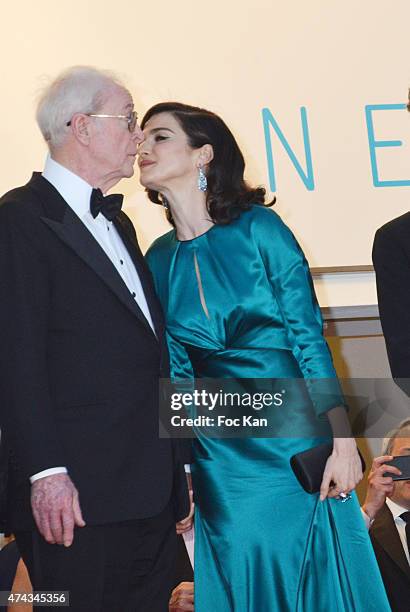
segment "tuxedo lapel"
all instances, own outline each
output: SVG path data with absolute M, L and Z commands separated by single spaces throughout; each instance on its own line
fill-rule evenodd
M 114 219 L 114 224 L 128 251 L 131 257 L 140 279 L 143 290 L 151 316 L 158 338 L 162 336 L 164 332 L 164 320 L 162 310 L 154 288 L 150 272 L 139 247 L 136 237 L 129 230 L 129 220 L 125 217 L 124 213 L 120 213 L 120 215 Z
M 394 562 L 398 565 L 408 578 L 410 581 L 410 567 L 406 557 L 400 537 L 392 515 L 387 505 L 384 505 L 378 514 L 371 528 L 371 534 L 379 543 Z
M 161 305 L 155 290 L 151 274 L 139 247 L 134 229 L 123 212 L 114 220 L 114 224 L 126 247 L 132 259 L 138 273 L 151 316 L 160 346 L 160 368 L 162 377 L 169 377 L 169 362 L 168 349 L 165 337 L 165 321 Z
M 43 209 L 45 213 L 40 219 L 95 272 L 129 310 L 133 315 L 137 317 L 151 335 L 155 336 L 147 320 L 118 272 L 107 255 L 85 226 L 53 186 L 45 179 L 41 175 L 35 174 L 28 185 L 40 198 L 44 204 Z

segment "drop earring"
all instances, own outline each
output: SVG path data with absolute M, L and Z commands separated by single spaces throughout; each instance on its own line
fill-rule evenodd
M 161 203 L 163 207 L 167 210 L 169 209 L 169 204 L 166 198 L 161 194 Z
M 201 166 L 199 166 L 198 169 L 198 178 L 197 185 L 199 190 L 203 192 L 207 192 L 207 179 L 205 174 Z

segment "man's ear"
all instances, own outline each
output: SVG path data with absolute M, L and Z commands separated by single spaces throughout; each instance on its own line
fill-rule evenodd
M 200 151 L 198 158 L 198 165 L 201 166 L 205 166 L 211 162 L 214 156 L 213 148 L 211 144 L 206 144 L 201 147 L 199 151 Z
M 74 136 L 78 140 L 84 145 L 88 145 L 90 138 L 90 129 L 89 131 L 90 124 L 90 120 L 88 116 L 80 113 L 75 113 L 72 118 L 70 127 Z

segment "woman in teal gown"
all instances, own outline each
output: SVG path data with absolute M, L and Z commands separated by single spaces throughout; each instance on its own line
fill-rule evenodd
M 164 204 L 174 229 L 155 241 L 146 255 L 166 318 L 172 377 L 175 381 L 195 378 L 264 379 L 293 378 L 337 380 L 330 354 L 322 333 L 322 322 L 306 260 L 293 235 L 277 214 L 264 205 L 264 189 L 250 189 L 243 180 L 244 162 L 236 141 L 221 119 L 208 111 L 175 103 L 163 103 L 150 109 L 141 123 L 146 137 L 139 150 L 140 179 L 152 201 Z M 194 439 L 192 472 L 195 500 L 195 612 L 361 612 L 390 610 L 380 574 L 355 494 L 344 503 L 338 494 L 353 490 L 362 474 L 354 440 L 334 438 L 334 450 L 326 466 L 321 496 L 303 491 L 289 464 L 291 456 L 324 440 L 301 434 L 300 409 L 284 404 L 288 426 L 269 438 L 218 439 L 201 435 Z M 313 392 L 305 411 L 328 416 L 330 424 L 344 412 L 340 396 L 319 396 Z

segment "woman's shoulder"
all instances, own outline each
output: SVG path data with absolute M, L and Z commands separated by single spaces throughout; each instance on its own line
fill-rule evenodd
M 173 229 L 168 232 L 155 239 L 145 254 L 145 258 L 152 272 L 153 271 L 163 268 L 164 264 L 165 258 L 173 253 L 177 244 L 175 240 L 175 230 Z
M 146 258 L 154 257 L 157 255 L 162 255 L 173 249 L 175 245 L 175 230 L 173 229 L 168 232 L 162 235 L 155 239 L 148 249 L 146 253 Z
M 248 235 L 253 239 L 255 243 L 261 251 L 278 252 L 286 253 L 295 252 L 299 253 L 301 249 L 299 244 L 293 232 L 283 220 L 279 214 L 267 207 L 259 205 L 255 205 L 245 214 L 249 214 L 248 219 L 249 228 Z
M 241 215 L 243 222 L 249 225 L 256 233 L 260 232 L 265 233 L 266 231 L 270 232 L 274 231 L 279 232 L 288 232 L 290 231 L 288 227 L 277 212 L 273 210 L 269 207 L 257 204 L 254 204 L 250 209 Z

